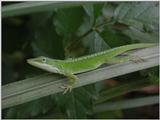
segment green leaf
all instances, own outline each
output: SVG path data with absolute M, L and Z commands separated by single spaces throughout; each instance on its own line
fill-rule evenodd
M 123 114 L 121 110 L 114 110 L 110 111 L 104 111 L 96 113 L 94 113 L 94 118 L 99 119 L 119 119 L 123 117 Z
M 34 39 L 31 44 L 34 52 L 34 56 L 47 56 L 53 58 L 57 58 L 61 59 L 64 58 L 64 51 L 62 42 L 62 38 L 56 34 L 53 23 L 52 22 L 53 18 L 53 14 L 51 13 L 44 13 L 42 14 L 33 15 L 32 18 L 32 22 L 31 20 L 32 25 L 35 21 L 39 21 L 40 16 L 42 18 L 38 25 L 33 26 L 32 27 L 33 31 L 33 35 Z
M 142 76 L 147 77 L 148 77 L 149 80 L 151 84 L 153 84 L 158 85 L 159 83 L 159 67 L 155 67 L 153 68 L 147 69 L 140 72 Z
M 152 24 L 157 25 L 159 21 L 158 18 L 159 18 L 158 11 L 158 7 L 157 2 L 138 2 L 134 3 L 123 3 L 119 5 L 115 12 L 115 17 L 118 17 L 118 20 L 124 22 L 122 21 L 126 21 L 128 23 L 126 24 L 132 23 L 132 21 L 133 19 L 133 22 L 140 21 L 138 22 L 142 22 L 146 24 Z
M 106 3 L 103 8 L 102 13 L 104 17 L 107 21 L 110 21 L 114 15 L 114 12 L 116 7 L 115 7 L 111 4 L 110 3 Z
M 95 103 L 95 104 L 104 102 L 105 101 L 106 101 L 124 94 L 135 90 L 139 88 L 144 87 L 150 85 L 149 80 L 148 82 L 145 78 L 144 81 L 142 78 L 141 80 L 129 82 L 122 83 L 115 86 L 116 87 L 109 88 L 105 90 L 101 91 L 100 96 L 96 102 Z
M 53 21 L 56 28 L 57 33 L 61 35 L 67 36 L 73 34 L 74 32 L 75 34 L 77 30 L 80 26 L 83 20 L 84 11 L 83 11 L 82 7 L 78 7 L 74 8 L 69 8 L 63 9 L 59 9 L 56 11 L 56 15 L 54 17 L 54 21 Z
M 119 5 L 115 11 L 115 18 L 118 22 L 123 23 L 127 25 L 129 25 L 129 29 L 123 31 L 123 33 L 131 38 L 131 39 L 136 40 L 143 42 L 157 42 L 159 38 L 158 35 L 158 26 L 157 28 L 159 21 L 159 16 L 158 11 L 159 7 L 156 2 L 139 2 L 135 3 L 123 3 Z M 146 31 L 145 27 L 148 26 L 149 31 Z
M 130 38 L 120 32 L 115 30 L 110 26 L 106 26 L 104 30 L 100 33 L 100 35 L 107 44 L 112 47 L 115 47 L 123 45 L 130 43 Z
M 101 16 L 102 16 L 102 11 L 104 4 L 105 3 L 98 3 L 100 4 L 95 4 L 83 5 L 83 7 L 86 13 L 89 17 L 90 20 L 89 21 L 91 26 L 95 26 L 93 25 L 97 22 L 97 18 Z
M 100 33 L 91 29 L 96 26 L 94 26 L 94 24 L 98 24 L 98 25 L 102 23 L 103 21 L 104 23 L 102 16 L 101 18 L 102 13 L 102 9 L 104 5 L 105 4 L 98 4 L 94 5 L 83 5 L 85 11 L 87 15 L 84 18 L 84 22 L 81 26 L 78 32 L 79 35 L 82 35 L 88 32 L 89 33 L 85 35 L 87 36 L 83 36 L 83 38 L 81 40 L 87 50 L 87 54 L 95 53 L 98 52 L 108 49 L 109 47 L 104 41 L 102 37 L 98 34 Z M 98 27 L 97 29 L 99 29 Z
M 94 16 L 95 20 L 100 16 L 102 15 L 102 10 L 104 6 L 104 3 L 98 3 L 100 4 L 96 4 L 92 5 L 94 6 Z
M 53 24 L 54 22 L 56 32 L 63 37 L 62 40 L 63 40 L 63 44 L 65 51 L 65 56 L 66 58 L 71 57 L 76 57 L 82 54 L 83 54 L 84 50 L 81 41 L 77 41 L 79 38 L 78 30 L 83 22 L 83 20 L 85 13 L 82 7 L 77 7 L 75 8 L 59 9 L 57 10 L 53 20 Z
M 84 38 L 83 39 L 84 44 L 87 49 L 88 47 L 88 54 L 99 52 L 105 50 L 109 48 L 109 46 L 105 43 L 103 39 L 99 34 L 100 33 L 94 32 L 91 33 L 87 36 Z
M 159 83 L 159 78 L 158 74 L 157 74 L 153 72 L 149 73 L 148 75 L 151 83 L 154 84 L 158 85 Z
M 95 20 L 94 15 L 94 8 L 92 4 L 90 5 L 83 5 L 84 11 L 85 9 L 86 14 L 88 17 L 88 21 L 90 25 L 90 29 L 92 27 L 94 23 L 94 18 Z
M 144 97 L 131 99 L 127 100 L 123 100 L 114 102 L 110 102 L 98 105 L 94 108 L 95 113 L 96 112 L 100 112 L 108 110 L 113 110 L 126 109 L 138 107 L 143 106 L 155 104 L 159 103 L 159 96 L 157 95 L 153 95 L 155 96 Z
M 8 109 L 6 113 L 5 118 L 32 118 L 36 116 L 42 114 L 46 114 L 53 106 L 54 108 L 54 104 L 53 99 L 50 98 L 52 97 L 46 97 L 44 98 L 43 98 L 27 103 L 13 107 Z
M 67 114 L 68 118 L 72 119 L 75 118 L 87 118 L 87 115 L 91 114 L 92 110 L 93 102 L 93 98 L 95 98 L 96 94 L 95 95 L 95 90 L 93 85 L 89 85 L 85 87 L 82 87 L 75 89 L 70 93 L 64 94 L 66 95 L 58 94 L 57 93 L 56 100 L 57 102 L 60 107 L 61 107 L 62 111 L 63 111 Z

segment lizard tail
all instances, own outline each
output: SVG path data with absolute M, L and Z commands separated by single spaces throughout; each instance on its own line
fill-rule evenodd
M 121 46 L 110 50 L 110 51 L 107 52 L 113 57 L 128 51 L 136 49 L 146 48 L 151 47 L 157 45 L 154 43 L 136 43 L 138 44 L 133 44 Z

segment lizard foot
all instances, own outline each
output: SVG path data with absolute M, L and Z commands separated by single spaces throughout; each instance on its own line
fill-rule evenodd
M 68 91 L 71 92 L 72 90 L 72 85 L 67 85 L 69 84 L 65 85 L 67 84 L 64 85 L 59 88 L 65 89 L 64 90 L 63 94 L 67 93 Z
M 135 63 L 144 62 L 144 59 L 143 59 L 138 56 L 132 56 L 131 61 Z

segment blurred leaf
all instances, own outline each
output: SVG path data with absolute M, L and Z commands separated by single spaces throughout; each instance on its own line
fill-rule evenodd
M 5 59 L 3 55 L 2 68 L 2 85 L 12 82 L 16 81 L 15 80 L 14 77 L 13 73 L 14 75 L 13 71 L 14 73 L 13 65 L 12 61 L 9 59 L 7 59 L 7 56 Z
M 104 6 L 103 10 L 102 11 L 103 15 L 107 22 L 108 21 L 109 21 L 113 18 L 114 14 L 115 8 L 112 4 L 106 3 Z
M 50 20 L 47 19 L 53 19 L 54 12 L 52 11 L 48 12 L 44 12 L 31 14 L 30 17 L 29 25 L 28 25 L 31 31 L 35 31 L 36 30 L 40 27 L 44 26 L 44 25 L 48 23 L 46 22 Z
M 83 48 L 83 44 L 82 46 L 81 42 L 77 43 L 78 36 L 77 31 L 81 25 L 83 21 L 84 11 L 82 7 L 78 7 L 74 8 L 60 9 L 59 8 L 56 12 L 56 15 L 54 17 L 53 22 L 55 26 L 56 32 L 63 37 L 63 44 L 65 51 L 65 57 L 73 57 L 78 56 L 78 55 L 83 53 L 84 52 Z M 72 44 L 73 42 L 73 46 Z M 77 44 L 74 44 L 75 43 Z
M 94 16 L 95 20 L 100 16 L 102 15 L 102 10 L 104 6 L 104 3 L 100 3 L 92 5 L 94 6 Z
M 49 57 L 56 58 L 61 58 L 61 60 L 64 56 L 63 57 L 64 52 L 63 51 L 62 40 L 59 39 L 61 39 L 56 33 L 54 29 L 54 26 L 52 22 L 53 18 L 53 14 L 49 12 L 50 13 L 47 13 L 33 14 L 29 24 L 30 25 L 29 27 L 32 37 L 33 35 L 32 44 L 33 52 L 34 56 L 44 55 Z M 10 108 L 7 113 L 6 118 L 27 118 L 34 117 L 40 114 L 44 114 L 50 110 L 53 106 L 53 100 L 49 97 L 47 97 L 45 98 L 24 104 L 14 107 Z M 22 71 L 23 73 L 24 71 L 26 76 L 32 76 L 36 74 L 34 73 L 44 73 L 44 71 L 39 71 L 39 70 L 35 68 L 31 69 L 32 67 L 29 68 L 28 65 L 27 66 L 26 65 Z M 42 18 L 44 19 L 39 19 Z
M 122 95 L 123 95 L 129 92 L 136 90 L 136 89 L 150 85 L 149 81 L 145 79 L 141 79 L 136 81 L 131 81 L 123 83 L 121 83 L 117 85 L 114 87 L 109 88 L 100 92 L 100 96 L 96 102 L 94 103 L 98 104 L 96 103 L 101 103 L 103 102 L 119 96 Z
M 91 26 L 94 26 L 95 25 L 98 18 L 98 17 L 102 16 L 102 11 L 104 4 L 105 3 L 97 3 L 99 4 L 95 4 L 83 5 L 83 7 L 87 15 L 88 15 L 90 20 L 89 21 Z
M 101 33 L 100 34 L 101 36 L 108 45 L 112 47 L 115 47 L 127 44 L 130 42 L 130 38 L 126 36 L 119 31 L 113 30 L 111 26 L 106 26 L 105 30 Z
M 89 34 L 89 35 L 82 39 L 84 43 L 84 44 L 86 47 L 88 51 L 88 54 L 99 52 L 105 50 L 109 48 L 109 47 L 104 41 L 102 37 L 96 32 L 93 32 Z
M 87 54 L 89 54 L 99 52 L 107 49 L 108 48 L 110 47 L 105 43 L 103 39 L 99 34 L 99 33 L 91 29 L 97 25 L 99 23 L 104 22 L 102 18 L 101 17 L 102 13 L 102 9 L 104 5 L 105 4 L 95 4 L 93 5 L 85 5 L 83 6 L 85 11 L 87 15 L 86 15 L 84 20 L 84 24 L 82 24 L 78 32 L 78 34 L 82 35 L 84 34 L 84 30 L 88 30 L 89 31 L 85 31 L 89 33 L 84 36 L 83 35 L 82 41 L 84 45 L 87 50 Z
M 38 21 L 41 16 L 43 18 L 39 24 L 37 24 L 34 28 L 34 34 L 33 32 L 34 40 L 32 41 L 32 45 L 35 57 L 36 56 L 47 56 L 53 58 L 57 58 L 61 59 L 64 58 L 64 51 L 61 37 L 57 35 L 54 29 L 54 26 L 52 22 L 53 18 L 53 15 L 49 13 L 44 14 L 44 13 L 42 14 L 34 15 L 32 16 L 32 20 L 33 22 Z M 33 29 L 33 26 L 32 27 Z
M 95 106 L 94 111 L 95 112 L 100 112 L 108 110 L 115 110 L 126 109 L 138 107 L 143 106 L 155 104 L 159 103 L 159 99 L 158 95 L 153 95 L 155 96 L 144 97 L 132 99 L 127 100 L 123 100 L 114 102 L 109 102 Z
M 94 117 L 96 118 L 107 119 L 119 119 L 123 117 L 123 114 L 121 110 L 113 110 L 111 111 L 105 111 L 97 113 L 94 113 Z
M 68 118 L 72 119 L 75 118 L 87 118 L 87 115 L 90 114 L 91 114 L 92 110 L 93 102 L 93 98 L 94 100 L 96 93 L 95 95 L 95 90 L 93 85 L 87 85 L 89 86 L 77 88 L 75 89 L 70 93 L 64 94 L 66 95 L 59 94 L 56 96 L 56 100 L 59 106 L 60 106 L 63 112 L 64 110 L 66 114 L 67 114 Z
M 148 74 L 150 79 L 151 83 L 155 84 L 159 84 L 159 76 L 156 75 L 158 74 L 156 74 L 153 72 Z
M 84 36 L 87 32 L 87 36 L 91 31 L 92 27 L 94 23 L 94 14 L 93 13 L 94 9 L 92 4 L 88 5 L 90 4 L 86 5 L 84 5 L 82 6 L 85 12 L 84 14 L 85 14 L 83 18 L 83 21 L 80 26 L 77 32 L 77 35 L 82 37 L 86 37 Z
M 92 41 L 91 40 L 94 42 L 93 40 L 98 39 L 95 37 L 99 36 L 100 39 L 96 41 L 101 41 L 100 44 L 103 43 L 101 50 L 97 50 L 90 53 L 98 52 L 102 50 L 107 50 L 105 49 L 109 48 L 109 45 L 114 47 L 117 46 L 127 44 L 129 40 L 128 39 L 130 38 L 117 31 L 113 30 L 113 28 L 112 28 L 107 25 L 106 24 L 110 21 L 106 21 L 104 17 L 110 17 L 108 16 L 107 15 L 108 9 L 112 11 L 113 12 L 108 14 L 113 14 L 115 8 L 110 4 L 106 4 L 104 7 L 104 4 L 98 4 L 94 5 L 85 5 L 84 7 L 86 12 L 89 16 L 88 20 L 85 22 L 87 22 L 91 21 L 89 26 L 87 27 L 91 29 L 95 26 L 93 26 L 93 20 L 96 21 L 96 25 L 97 26 L 100 26 L 96 29 L 98 29 L 98 33 L 96 32 L 90 32 L 90 34 L 84 38 L 83 38 L 86 44 L 88 41 L 88 43 Z M 94 47 L 93 44 L 92 43 L 93 48 L 90 46 L 88 46 L 88 49 L 93 49 Z M 99 47 L 101 46 L 97 46 L 97 44 L 95 44 L 94 43 L 95 47 Z M 86 28 L 87 29 L 85 25 L 84 28 Z M 97 11 L 97 13 L 94 12 Z M 109 16 L 112 17 L 112 16 L 113 15 Z M 81 28 L 83 28 L 82 25 Z M 100 35 L 98 35 L 99 33 Z M 95 15 L 96 14 L 98 15 Z M 101 36 L 101 39 L 100 37 Z M 104 47 L 105 46 L 107 47 Z
M 46 97 L 44 98 L 43 98 L 27 103 L 13 107 L 8 109 L 7 114 L 6 112 L 5 118 L 32 118 L 38 115 L 47 113 L 53 106 L 54 108 L 54 104 L 53 99 L 50 98 L 52 97 Z
M 142 76 L 147 77 L 148 77 L 149 81 L 150 79 L 151 84 L 157 84 L 158 86 L 159 82 L 159 67 L 153 67 L 155 68 L 151 68 L 149 69 L 143 70 L 140 72 Z
M 115 20 L 116 18 L 118 22 L 126 24 L 130 26 L 128 30 L 124 30 L 123 33 L 131 38 L 131 39 L 136 40 L 143 42 L 157 42 L 158 40 L 158 26 L 157 28 L 159 21 L 159 16 L 158 11 L 159 5 L 158 7 L 156 2 L 149 3 L 151 2 L 138 2 L 136 3 L 124 3 L 120 4 L 116 10 L 115 11 Z M 145 30 L 144 31 L 144 26 L 150 26 L 149 29 L 150 29 L 149 32 Z
M 124 31 L 124 34 L 128 35 L 131 39 L 140 41 L 141 42 L 157 42 L 158 40 L 158 33 L 145 33 L 138 30 L 136 29 L 138 28 L 130 27 L 130 30 L 128 30 Z
M 88 22 L 90 25 L 89 24 L 90 27 L 89 28 L 91 29 L 94 23 L 94 8 L 92 4 L 90 5 L 83 5 L 83 7 L 87 16 L 88 16 Z
M 56 11 L 56 15 L 54 17 L 54 21 L 53 21 L 56 28 L 57 33 L 61 35 L 67 36 L 72 34 L 75 33 L 80 26 L 83 20 L 83 16 L 84 12 L 82 8 L 83 7 L 77 7 L 75 8 L 69 8 L 63 9 L 59 9 Z
M 25 42 L 28 35 L 28 32 L 26 27 L 24 23 L 19 25 L 14 25 L 16 24 L 11 21 L 14 21 L 10 18 L 6 19 L 3 19 L 2 26 L 2 40 L 3 38 L 2 45 L 3 53 L 7 52 L 8 53 L 12 53 L 16 51 L 22 50 L 22 46 L 24 42 Z M 22 18 L 18 20 L 20 20 L 25 21 L 22 19 Z M 19 18 L 14 18 L 17 19 Z
M 118 7 L 115 12 L 115 17 L 117 17 L 119 21 L 124 22 L 124 21 L 128 24 L 136 22 L 141 22 L 145 24 L 157 25 L 159 21 L 158 18 L 159 18 L 158 11 L 158 7 L 157 2 L 137 2 L 133 3 L 121 3 Z

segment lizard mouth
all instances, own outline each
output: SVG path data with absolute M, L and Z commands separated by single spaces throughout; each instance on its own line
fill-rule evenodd
M 46 71 L 54 73 L 59 73 L 59 69 L 53 66 L 46 64 L 35 61 L 34 57 L 33 59 L 31 58 L 32 59 L 27 59 L 27 63 L 31 65 Z
M 40 66 L 41 63 L 39 63 L 35 61 L 33 60 L 35 59 L 27 59 L 27 63 L 31 65 L 36 67 Z

